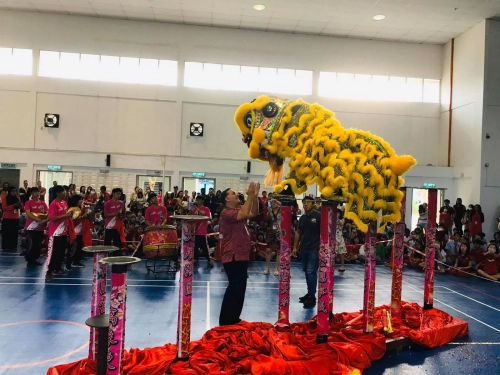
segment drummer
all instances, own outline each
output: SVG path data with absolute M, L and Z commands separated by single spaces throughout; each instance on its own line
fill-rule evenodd
M 25 227 L 26 243 L 27 247 L 26 252 L 27 267 L 41 266 L 43 264 L 38 261 L 40 254 L 41 246 L 43 241 L 44 231 L 46 228 L 48 220 L 48 212 L 49 210 L 47 204 L 43 201 L 39 199 L 39 191 L 38 187 L 33 187 L 31 190 L 31 198 L 24 206 L 27 218 Z
M 149 194 L 148 199 L 149 206 L 146 210 L 145 215 L 145 222 L 148 227 L 158 225 L 165 225 L 167 221 L 167 210 L 165 206 L 159 206 L 158 199 L 157 195 L 153 192 Z

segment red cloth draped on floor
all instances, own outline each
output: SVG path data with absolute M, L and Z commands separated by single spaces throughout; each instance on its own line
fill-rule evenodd
M 359 320 L 350 327 L 346 327 L 346 323 L 359 316 L 360 312 L 335 314 L 330 324 L 330 332 L 327 344 L 316 345 L 316 322 L 315 318 L 308 322 L 292 324 L 289 330 L 281 330 L 268 323 L 242 322 L 236 325 L 215 328 L 206 332 L 202 339 L 191 342 L 189 362 L 174 362 L 176 355 L 176 347 L 172 344 L 154 348 L 132 349 L 124 354 L 124 375 L 162 375 L 166 373 L 177 375 L 199 375 L 214 374 L 299 375 L 360 374 L 362 370 L 370 367 L 372 361 L 378 360 L 384 356 L 387 338 L 408 337 L 417 343 L 429 347 L 439 346 L 468 333 L 468 324 L 436 309 L 423 311 L 417 303 L 403 303 L 403 319 L 393 319 L 393 334 L 384 335 L 381 318 L 383 309 L 390 310 L 388 305 L 377 307 L 375 313 L 375 333 L 365 335 L 361 330 L 362 322 Z M 74 363 L 52 367 L 48 370 L 47 375 L 94 375 L 96 366 L 88 358 Z

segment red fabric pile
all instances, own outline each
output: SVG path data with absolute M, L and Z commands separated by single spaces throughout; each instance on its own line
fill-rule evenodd
M 360 320 L 346 328 L 346 323 L 359 316 L 360 312 L 335 314 L 330 324 L 330 332 L 327 344 L 316 345 L 316 317 L 308 322 L 291 324 L 290 329 L 281 330 L 268 323 L 258 323 L 242 322 L 234 326 L 217 327 L 205 333 L 201 340 L 193 341 L 190 348 L 191 355 L 189 361 L 174 362 L 176 355 L 176 346 L 172 344 L 154 348 L 132 349 L 124 354 L 124 375 L 160 375 L 164 374 L 185 375 L 223 374 L 296 375 L 360 374 L 363 369 L 370 367 L 372 361 L 378 360 L 384 356 L 386 348 L 386 338 L 408 337 L 416 343 L 429 347 L 439 346 L 468 333 L 468 324 L 436 309 L 424 311 L 415 303 L 403 303 L 403 319 L 392 319 L 394 333 L 384 335 L 381 316 L 384 309 L 389 310 L 387 305 L 375 308 L 375 330 L 373 334 L 362 333 Z M 46 375 L 95 375 L 96 364 L 86 359 L 80 361 L 50 368 Z

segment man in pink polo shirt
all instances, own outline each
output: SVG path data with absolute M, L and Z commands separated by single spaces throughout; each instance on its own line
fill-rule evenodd
M 68 211 L 68 206 L 65 200 L 66 198 L 66 193 L 64 187 L 60 185 L 53 186 L 53 193 L 55 198 L 50 205 L 49 210 L 49 226 L 48 230 L 49 238 L 48 251 L 46 263 L 47 269 L 45 281 L 53 281 L 53 275 L 63 275 L 67 274 L 67 271 L 62 269 L 62 264 L 67 243 L 68 237 L 68 230 L 67 219 L 73 214 Z
M 225 206 L 220 215 L 220 230 L 223 234 L 223 251 L 222 260 L 225 272 L 229 282 L 222 302 L 219 320 L 219 325 L 230 325 L 240 323 L 240 315 L 243 307 L 247 282 L 247 271 L 251 248 L 250 236 L 246 226 L 247 220 L 258 215 L 258 196 L 260 188 L 260 184 L 251 182 L 247 190 L 247 199 L 242 207 L 238 195 L 233 189 L 225 189 L 221 196 L 222 202 Z
M 167 210 L 165 206 L 159 206 L 157 194 L 153 193 L 149 193 L 148 200 L 149 206 L 146 210 L 145 215 L 145 222 L 147 226 L 163 225 L 166 224 L 167 218 Z
M 49 209 L 46 203 L 39 199 L 40 195 L 38 186 L 31 188 L 31 199 L 27 201 L 24 207 L 27 218 L 25 226 L 26 244 L 26 257 L 28 267 L 40 266 L 43 264 L 38 261 L 43 240 L 44 231 L 46 228 L 48 219 L 43 219 L 34 215 L 35 214 L 48 214 Z
M 209 268 L 213 268 L 213 264 L 210 258 L 208 250 L 207 235 L 208 223 L 211 218 L 211 213 L 209 208 L 204 205 L 204 198 L 201 196 L 197 196 L 195 202 L 195 207 L 191 210 L 191 214 L 194 215 L 207 216 L 208 218 L 205 222 L 205 220 L 197 222 L 197 228 L 195 238 L 195 246 L 194 250 L 195 254 L 195 264 L 197 264 L 199 260 L 199 251 L 201 250 L 203 255 L 207 260 L 207 265 Z

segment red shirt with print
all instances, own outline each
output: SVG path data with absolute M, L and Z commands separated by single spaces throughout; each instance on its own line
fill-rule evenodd
M 219 220 L 220 227 L 223 233 L 223 251 L 222 262 L 225 263 L 233 261 L 248 261 L 250 256 L 251 246 L 250 236 L 246 226 L 246 219 L 237 220 L 239 209 L 235 209 L 226 207 L 220 214 L 220 222 Z

